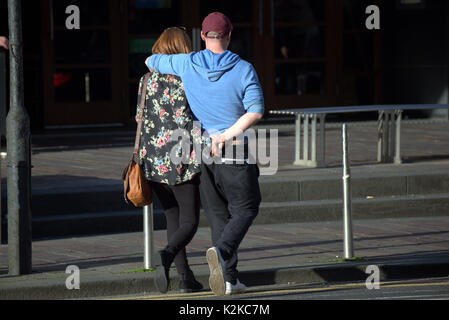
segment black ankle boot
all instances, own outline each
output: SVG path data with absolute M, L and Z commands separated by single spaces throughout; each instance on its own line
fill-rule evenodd
M 168 291 L 169 283 L 169 269 L 172 263 L 174 258 L 172 254 L 165 250 L 160 250 L 155 254 L 154 259 L 154 264 L 156 269 L 155 278 L 155 284 L 158 289 L 161 293 L 165 293 Z
M 185 273 L 180 275 L 179 285 L 179 289 L 181 293 L 188 293 L 197 292 L 203 289 L 203 287 L 201 283 L 196 280 L 191 270 L 189 270 Z

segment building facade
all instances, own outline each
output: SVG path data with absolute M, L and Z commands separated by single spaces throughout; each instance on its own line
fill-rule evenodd
M 133 125 L 136 103 L 138 79 L 146 72 L 144 60 L 151 52 L 152 45 L 163 30 L 171 26 L 184 26 L 192 37 L 196 51 L 204 47 L 198 35 L 202 20 L 209 12 L 220 11 L 229 16 L 234 26 L 230 49 L 254 65 L 263 87 L 267 110 L 295 107 L 308 107 L 397 103 L 448 103 L 449 19 L 449 1 L 442 0 L 163 0 L 38 0 L 23 2 L 23 20 L 25 75 L 25 100 L 34 131 L 68 126 Z M 369 5 L 376 5 L 379 10 L 379 29 L 368 29 L 366 23 L 372 13 L 365 11 Z M 7 0 L 0 0 L 0 34 L 7 33 Z M 79 29 L 70 27 L 73 12 L 68 9 L 72 4 L 79 8 Z

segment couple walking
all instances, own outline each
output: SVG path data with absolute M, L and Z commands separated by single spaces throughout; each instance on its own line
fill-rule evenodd
M 182 292 L 192 292 L 201 290 L 202 286 L 195 278 L 188 264 L 185 247 L 192 239 L 198 228 L 200 205 L 200 198 L 211 230 L 213 247 L 207 249 L 206 256 L 210 271 L 209 286 L 216 295 L 229 295 L 245 291 L 246 286 L 238 280 L 237 255 L 238 248 L 258 212 L 261 199 L 258 181 L 259 171 L 257 164 L 248 163 L 247 143 L 241 142 L 246 145 L 243 162 L 240 156 L 222 158 L 226 148 L 235 149 L 240 140 L 234 139 L 262 118 L 264 111 L 263 94 L 254 67 L 227 49 L 231 38 L 232 24 L 226 16 L 216 11 L 207 16 L 202 23 L 201 37 L 207 48 L 197 53 L 192 52 L 190 39 L 183 28 L 177 27 L 165 29 L 151 50 L 153 54 L 145 62 L 150 71 L 147 84 L 142 76 L 139 88 L 139 99 L 145 85 L 146 90 L 140 151 L 141 163 L 146 176 L 163 207 L 167 222 L 167 246 L 157 253 L 154 259 L 156 268 L 156 285 L 161 292 L 167 292 L 169 285 L 169 268 L 174 261 L 180 279 L 179 288 Z M 206 164 L 194 150 L 188 155 L 188 160 L 176 165 L 170 158 L 172 150 L 176 150 L 179 143 L 170 139 L 176 129 L 187 130 L 193 140 L 202 139 L 212 158 L 220 160 Z M 201 122 L 201 131 L 192 124 L 194 120 Z M 203 139 L 202 130 L 211 139 Z

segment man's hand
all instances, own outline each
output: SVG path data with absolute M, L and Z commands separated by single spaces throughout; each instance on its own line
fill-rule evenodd
M 9 42 L 7 38 L 2 36 L 0 36 L 0 47 L 2 47 L 6 49 L 7 51 L 9 48 Z
M 213 135 L 209 138 L 211 138 L 211 157 L 214 157 L 215 155 L 219 155 L 224 146 L 225 141 L 226 141 L 224 136 L 221 134 L 219 135 Z

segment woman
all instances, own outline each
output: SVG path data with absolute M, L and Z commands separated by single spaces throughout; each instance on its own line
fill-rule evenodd
M 174 261 L 180 279 L 179 288 L 182 292 L 192 292 L 201 290 L 202 286 L 195 278 L 188 264 L 185 247 L 190 242 L 197 230 L 199 221 L 199 176 L 200 166 L 195 157 L 192 146 L 190 154 L 179 164 L 175 164 L 170 157 L 172 150 L 182 151 L 177 145 L 179 141 L 170 141 L 171 137 L 177 129 L 187 130 L 192 139 L 199 136 L 201 132 L 194 128 L 192 114 L 185 95 L 183 85 L 180 78 L 172 75 L 163 75 L 151 70 L 148 83 L 144 84 L 144 76 L 140 81 L 138 98 L 139 102 L 143 84 L 147 86 L 141 133 L 140 156 L 142 168 L 164 210 L 167 222 L 167 246 L 155 255 L 156 276 L 155 280 L 157 288 L 163 293 L 167 292 L 169 285 L 169 267 Z M 152 53 L 175 54 L 192 52 L 191 40 L 185 31 L 177 26 L 165 30 L 153 46 Z M 140 114 L 138 105 L 137 114 Z

